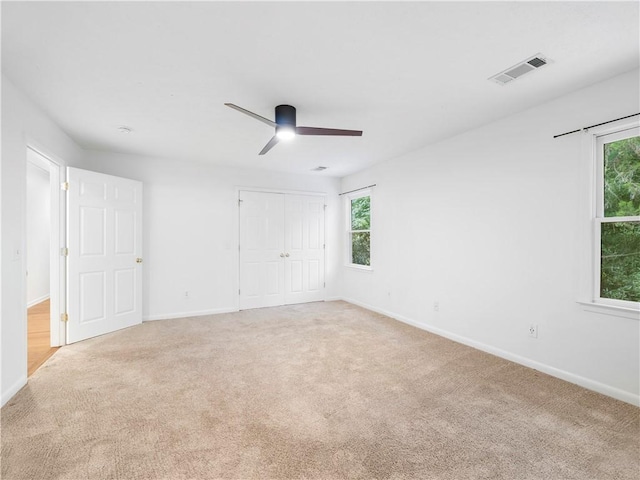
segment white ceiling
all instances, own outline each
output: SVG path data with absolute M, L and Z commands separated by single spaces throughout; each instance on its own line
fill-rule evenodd
M 639 2 L 277 2 L 6 2 L 2 3 L 2 69 L 4 74 L 48 113 L 76 142 L 85 148 L 318 175 L 341 176 L 404 153 L 638 67 L 639 63 Z M 276 104 L 296 105 L 299 125 L 364 130 L 364 137 L 299 137 L 290 143 L 278 145 L 265 156 L 257 155 L 274 133 L 270 127 L 223 105 L 229 101 L 273 120 Z M 504 87 L 493 83 L 487 78 L 539 52 L 554 62 Z M 116 131 L 121 124 L 133 128 L 129 135 Z M 324 173 L 309 172 L 318 165 L 330 167 Z

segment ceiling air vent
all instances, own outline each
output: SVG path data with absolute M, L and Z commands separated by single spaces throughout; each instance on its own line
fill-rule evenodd
M 322 171 L 327 169 L 328 167 L 323 166 L 319 166 L 317 167 L 312 169 L 312 171 Z
M 549 63 L 549 60 L 540 54 L 538 54 L 505 70 L 489 78 L 489 80 L 493 81 L 501 85 L 504 85 L 516 79 Z

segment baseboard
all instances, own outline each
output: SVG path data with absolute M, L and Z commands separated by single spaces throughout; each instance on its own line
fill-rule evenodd
M 341 297 L 337 296 L 336 297 L 332 297 L 326 298 L 323 300 L 326 302 L 336 301 L 340 301 L 345 300 Z
M 409 318 L 348 298 L 340 298 L 342 300 L 402 322 L 418 328 L 454 341 L 539 371 L 585 388 L 633 405 L 640 406 L 640 396 L 594 380 L 533 360 L 493 346 L 428 325 L 423 324 Z
M 25 375 L 18 379 L 10 388 L 2 392 L 0 401 L 1 405 L 0 406 L 4 406 L 17 392 L 27 384 L 27 376 Z
M 164 320 L 180 318 L 191 317 L 203 316 L 215 314 L 219 314 L 236 312 L 239 310 L 236 308 L 217 308 L 219 309 L 214 309 L 198 311 L 194 311 L 178 312 L 163 314 L 155 315 L 143 316 L 143 321 L 149 321 Z
M 50 297 L 50 295 L 48 294 L 32 301 L 27 303 L 27 308 L 31 308 L 31 307 L 49 299 Z

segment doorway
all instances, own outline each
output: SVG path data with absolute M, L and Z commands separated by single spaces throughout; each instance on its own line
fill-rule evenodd
M 38 280 L 38 291 L 28 285 L 27 318 L 28 377 L 55 352 L 56 347 L 142 323 L 142 182 L 69 167 L 63 167 L 63 162 L 43 153 L 39 148 L 30 145 L 27 149 L 27 216 L 25 220 L 27 244 L 27 282 Z M 29 254 L 29 248 L 33 245 L 34 252 Z
M 26 170 L 27 185 L 26 220 L 26 256 L 27 282 L 26 286 L 27 306 L 27 373 L 30 377 L 55 351 L 63 342 L 62 332 L 56 320 L 60 307 L 60 261 L 59 250 L 60 192 L 58 184 L 60 166 L 33 148 L 28 148 Z

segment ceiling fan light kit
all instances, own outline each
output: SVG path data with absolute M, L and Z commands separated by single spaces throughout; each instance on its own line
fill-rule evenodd
M 289 105 L 278 105 L 275 109 L 276 134 L 280 140 L 289 140 L 294 138 L 296 133 L 295 131 L 296 127 L 296 109 Z
M 258 155 L 264 155 L 281 140 L 289 140 L 298 135 L 349 136 L 362 136 L 362 131 L 357 130 L 332 129 L 328 128 L 296 126 L 296 108 L 290 105 L 279 105 L 275 107 L 275 122 L 231 103 L 225 103 L 225 105 L 275 128 L 275 134 Z

